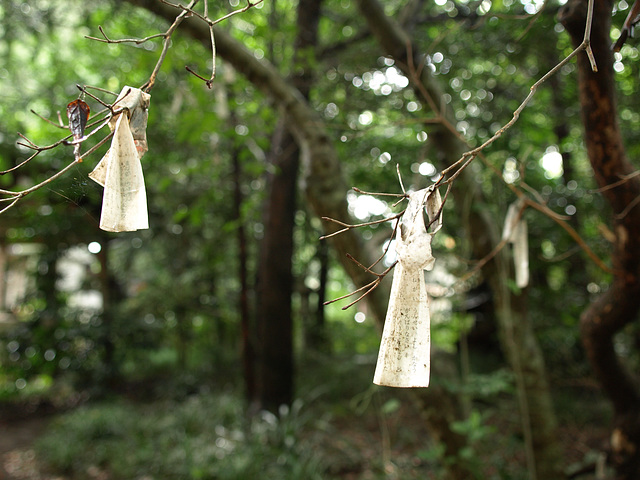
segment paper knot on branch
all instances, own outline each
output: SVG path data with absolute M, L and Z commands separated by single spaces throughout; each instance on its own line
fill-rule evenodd
M 394 270 L 390 297 L 374 379 L 374 384 L 397 387 L 425 387 L 429 386 L 430 364 L 430 321 L 429 306 L 424 275 L 424 270 L 431 270 L 435 262 L 431 248 L 432 236 L 442 227 L 442 200 L 438 190 L 433 186 L 408 194 L 409 203 L 400 221 L 396 236 L 396 249 L 398 260 Z M 429 221 L 429 231 L 425 222 L 425 210 Z
M 503 230 L 502 241 L 511 243 L 513 246 L 513 253 L 516 284 L 518 288 L 525 288 L 529 282 L 528 232 L 527 223 L 523 217 L 524 201 L 520 199 L 511 204 L 508 209 Z
M 106 231 L 115 232 L 132 231 L 149 228 L 146 192 L 140 159 L 148 149 L 146 133 L 150 95 L 136 88 L 125 86 L 114 104 L 114 109 L 122 112 L 112 118 L 109 125 L 114 134 L 110 148 L 89 176 L 95 181 L 104 187 L 103 201 L 100 222 L 100 228 Z

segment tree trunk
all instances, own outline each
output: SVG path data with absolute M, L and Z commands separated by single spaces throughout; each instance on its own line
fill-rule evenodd
M 598 71 L 593 72 L 585 53 L 578 55 L 578 81 L 587 152 L 598 184 L 601 188 L 618 183 L 617 187 L 604 190 L 603 195 L 611 206 L 613 229 L 615 236 L 612 254 L 612 263 L 615 274 L 610 288 L 586 308 L 581 317 L 581 334 L 584 347 L 594 372 L 604 391 L 611 401 L 614 409 L 614 422 L 611 438 L 611 459 L 619 480 L 640 479 L 640 394 L 636 381 L 626 369 L 616 354 L 614 346 L 614 335 L 627 325 L 637 320 L 640 302 L 640 210 L 635 203 L 640 196 L 640 180 L 636 177 L 628 178 L 634 169 L 627 159 L 618 122 L 613 69 L 613 55 L 610 49 L 610 24 L 613 2 L 609 0 L 596 0 L 591 37 L 591 43 Z M 587 0 L 572 0 L 561 11 L 560 18 L 576 45 L 580 44 L 583 38 L 587 12 Z
M 264 221 L 265 235 L 261 242 L 258 271 L 256 316 L 258 338 L 257 399 L 259 407 L 277 413 L 280 404 L 290 404 L 293 396 L 293 328 L 291 312 L 291 299 L 293 288 L 292 261 L 294 220 L 296 209 L 297 176 L 299 163 L 297 146 L 286 130 L 285 122 L 281 120 L 273 137 L 270 157 L 275 167 L 275 173 L 269 178 Z
M 507 282 L 510 277 L 510 259 L 504 249 L 482 269 L 492 289 L 495 311 L 500 329 L 500 338 L 503 349 L 516 376 L 521 413 L 529 467 L 532 477 L 547 480 L 563 478 L 560 464 L 561 452 L 556 433 L 556 421 L 548 386 L 542 353 L 527 317 L 525 297 L 514 295 L 508 287 Z M 435 78 L 424 68 L 420 74 L 411 69 L 421 64 L 420 53 L 404 30 L 384 13 L 382 6 L 377 0 L 358 0 L 359 7 L 371 30 L 386 54 L 394 58 L 398 67 L 411 79 L 413 88 L 427 111 L 447 103 L 441 100 L 443 92 Z M 455 205 L 467 225 L 466 229 L 474 257 L 480 260 L 492 252 L 499 241 L 498 225 L 502 225 L 502 219 L 490 218 L 488 210 L 480 207 L 485 201 L 470 169 L 465 169 L 455 182 L 452 192 L 456 200 Z M 443 123 L 433 127 L 429 137 L 432 141 L 438 154 L 437 160 L 443 168 L 460 158 L 467 149 L 466 145 Z M 452 118 L 451 112 L 438 112 L 447 120 Z M 472 203 L 476 208 L 464 208 Z

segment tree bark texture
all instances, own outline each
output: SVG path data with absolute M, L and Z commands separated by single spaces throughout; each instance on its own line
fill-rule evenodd
M 276 170 L 268 180 L 268 191 L 263 218 L 265 233 L 260 245 L 260 255 L 258 269 L 256 318 L 258 339 L 257 392 L 260 409 L 265 409 L 277 413 L 280 405 L 285 404 L 290 405 L 293 398 L 293 326 L 291 304 L 293 289 L 292 261 L 294 220 L 296 209 L 297 176 L 299 163 L 297 146 L 286 130 L 285 120 L 281 119 L 272 138 L 272 148 L 268 157 Z
M 611 438 L 611 459 L 619 480 L 640 479 L 640 395 L 635 378 L 631 375 L 615 352 L 614 335 L 631 322 L 637 321 L 640 303 L 640 208 L 634 203 L 640 196 L 640 179 L 627 177 L 635 170 L 627 159 L 621 136 L 616 103 L 612 53 L 610 49 L 610 31 L 613 2 L 609 0 L 595 0 L 591 43 L 598 71 L 593 72 L 585 53 L 578 55 L 578 79 L 587 153 L 599 187 L 620 184 L 602 192 L 611 207 L 612 224 L 615 235 L 611 259 L 615 276 L 608 290 L 586 308 L 581 317 L 581 336 L 585 350 L 595 375 L 614 407 L 614 422 Z M 587 0 L 571 0 L 560 13 L 560 18 L 576 45 L 581 44 L 587 13 Z
M 221 29 L 215 28 L 216 54 L 227 61 L 276 104 L 289 120 L 289 126 L 301 151 L 302 178 L 307 199 L 315 214 L 321 217 L 328 217 L 347 223 L 352 223 L 347 206 L 346 197 L 347 187 L 332 140 L 320 115 L 312 109 L 301 93 L 277 71 L 275 67 L 266 60 L 259 60 L 240 42 Z M 329 241 L 337 253 L 337 257 L 356 286 L 360 287 L 372 281 L 371 276 L 346 257 L 347 252 L 364 263 L 371 260 L 358 233 L 351 230 L 334 237 Z M 196 18 L 190 17 L 180 24 L 179 31 L 190 35 L 210 48 L 210 38 L 208 25 Z M 385 315 L 387 300 L 384 290 L 379 288 L 367 296 L 366 301 L 369 307 L 369 312 L 378 324 L 382 323 Z M 145 8 L 151 12 L 170 21 L 174 20 L 179 10 L 153 0 L 127 0 L 132 4 Z M 339 230 L 334 223 L 324 222 L 326 234 Z
M 561 452 L 556 433 L 557 424 L 547 381 L 543 356 L 527 315 L 525 297 L 514 295 L 508 287 L 507 283 L 510 276 L 510 257 L 504 249 L 483 267 L 483 273 L 492 289 L 495 311 L 500 329 L 500 341 L 517 379 L 519 399 L 530 469 L 533 478 L 549 480 L 562 478 L 561 461 Z M 426 68 L 418 69 L 422 62 L 421 53 L 401 26 L 386 15 L 382 6 L 377 0 L 358 0 L 360 11 L 385 54 L 394 58 L 396 64 L 411 81 L 416 94 L 421 100 L 426 110 L 431 110 L 447 119 L 453 118 L 450 112 L 436 112 L 440 105 L 447 105 L 442 100 L 443 89 Z M 481 259 L 493 251 L 500 238 L 497 225 L 502 225 L 502 220 L 490 216 L 488 208 L 481 208 L 486 202 L 471 170 L 467 167 L 456 180 L 452 190 L 457 211 L 466 222 L 466 229 L 474 258 Z M 468 148 L 459 137 L 442 123 L 432 127 L 429 137 L 438 156 L 437 161 L 443 168 L 460 158 Z

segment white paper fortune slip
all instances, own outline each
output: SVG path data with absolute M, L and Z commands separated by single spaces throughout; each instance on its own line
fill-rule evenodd
M 511 204 L 508 209 L 503 230 L 502 241 L 507 241 L 513 245 L 513 252 L 516 282 L 517 288 L 526 288 L 529 282 L 528 232 L 527 224 L 522 214 L 522 210 L 524 206 L 524 201 L 520 199 Z
M 376 384 L 395 387 L 425 387 L 429 386 L 430 364 L 430 321 L 429 306 L 424 275 L 424 270 L 431 270 L 435 262 L 431 248 L 432 237 L 441 228 L 442 222 L 441 206 L 442 202 L 439 191 L 432 186 L 409 194 L 409 204 L 401 219 L 396 238 L 396 249 L 398 261 L 394 269 L 390 298 L 373 382 Z M 430 222 L 434 220 L 429 233 L 426 228 L 423 210 L 425 209 Z
M 123 112 L 112 119 L 109 125 L 114 132 L 110 149 L 88 176 L 104 187 L 103 201 L 100 222 L 100 228 L 106 231 L 115 232 L 132 231 L 149 228 L 146 193 L 142 168 L 140 160 L 147 150 L 146 130 L 150 95 L 132 87 L 124 86 L 115 103 L 115 108 L 126 108 Z

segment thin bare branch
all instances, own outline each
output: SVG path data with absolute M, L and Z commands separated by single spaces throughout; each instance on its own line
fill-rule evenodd
M 107 109 L 113 113 L 113 105 L 105 102 L 101 99 L 88 91 L 87 90 L 89 87 L 76 84 L 76 86 L 82 93 L 87 95 L 99 103 Z M 103 92 L 108 93 L 117 97 L 117 95 L 112 92 L 96 87 L 90 87 Z M 98 115 L 103 112 L 98 112 L 97 116 Z
M 528 205 L 544 214 L 553 220 L 567 232 L 597 266 L 604 271 L 608 273 L 615 273 L 615 271 L 605 264 L 591 249 L 576 231 L 563 218 L 552 211 L 545 205 L 540 204 L 529 199 L 526 199 L 527 206 Z
M 496 141 L 517 122 L 522 112 L 528 105 L 540 86 L 569 62 L 584 49 L 590 59 L 593 71 L 597 71 L 590 45 L 591 28 L 593 16 L 593 6 L 594 0 L 589 0 L 587 18 L 583 42 L 531 86 L 529 93 L 514 112 L 512 118 L 491 137 L 479 146 L 466 152 L 456 161 L 441 172 L 442 176 L 447 176 L 450 172 L 455 171 L 447 180 L 442 179 L 441 183 L 446 184 L 453 180 L 484 150 Z M 443 125 L 456 135 L 461 136 L 455 128 L 442 114 L 441 110 L 436 107 L 435 103 L 420 81 L 419 73 L 411 68 L 413 80 L 420 92 L 431 108 L 437 115 Z M 410 68 L 412 63 L 411 47 L 408 46 L 408 55 Z
M 246 6 L 242 7 L 214 20 L 210 19 L 208 15 L 206 1 L 205 4 L 205 11 L 204 15 L 194 10 L 192 5 L 186 6 L 179 4 L 175 4 L 166 0 L 159 0 L 163 3 L 172 7 L 183 10 L 205 22 L 211 26 L 215 25 L 234 16 L 245 12 L 251 8 L 264 2 L 263 0 L 259 0 L 255 2 L 248 1 Z
M 66 140 L 73 137 L 70 134 L 54 143 L 50 145 L 44 146 L 39 146 L 30 140 L 24 135 L 19 132 L 17 134 L 27 142 L 26 144 L 21 142 L 17 142 L 18 145 L 23 146 L 32 150 L 42 151 L 51 149 L 55 148 Z
M 10 173 L 18 169 L 29 162 L 39 154 L 39 151 L 37 151 L 34 153 L 29 157 L 15 166 L 11 168 L 4 171 L 0 172 L 0 176 L 3 175 Z
M 442 171 L 436 185 L 451 185 L 462 171 L 477 157 L 482 157 L 482 152 L 497 140 L 514 125 L 537 91 L 539 87 L 583 50 L 589 57 L 593 71 L 598 71 L 590 45 L 591 28 L 592 24 L 594 7 L 594 0 L 589 0 L 587 17 L 584 35 L 582 43 L 531 86 L 529 93 L 514 112 L 512 118 L 481 145 L 466 152 L 457 160 Z M 559 215 L 548 208 L 539 194 L 534 194 L 529 186 L 522 182 L 521 187 L 530 192 L 537 201 L 527 198 L 527 204 L 551 218 L 569 233 L 591 259 L 602 269 L 607 272 L 611 272 L 610 268 L 593 252 L 579 235 L 566 221 L 569 217 Z M 463 141 L 465 141 L 461 135 L 443 114 L 444 108 L 439 109 L 420 80 L 420 73 L 412 67 L 412 54 L 411 45 L 407 45 L 407 52 L 412 80 L 430 107 L 436 114 L 436 119 L 446 128 Z M 507 184 L 519 197 L 524 195 L 515 185 Z M 635 204 L 630 207 L 620 214 L 626 214 Z
M 360 292 L 365 291 L 361 296 L 342 308 L 342 310 L 346 310 L 357 303 L 378 287 L 384 278 L 395 266 L 397 262 L 395 262 L 382 273 L 378 273 L 371 271 L 355 260 L 352 256 L 348 257 L 367 271 L 375 275 L 376 277 L 373 281 L 347 294 L 337 298 L 324 302 L 324 306 L 352 296 Z
M 160 56 L 149 79 L 140 89 L 148 93 L 153 88 L 158 73 L 166 57 L 170 44 L 171 37 L 176 29 L 188 14 L 187 10 L 183 10 L 176 18 L 164 35 L 163 46 Z M 197 2 L 197 0 L 192 0 L 189 5 L 191 9 Z
M 58 118 L 59 122 L 57 123 L 52 121 L 41 115 L 32 109 L 31 108 L 30 112 L 46 122 L 58 128 L 65 129 L 69 127 L 63 123 L 59 110 L 57 113 Z
M 352 187 L 353 190 L 357 193 L 364 194 L 362 195 L 384 196 L 390 196 L 397 197 L 406 198 L 407 195 L 404 193 L 400 194 L 396 193 L 374 192 L 371 192 L 365 191 L 357 187 Z
M 637 196 L 627 205 L 623 211 L 616 215 L 615 216 L 616 220 L 620 220 L 627 216 L 630 211 L 640 203 L 640 196 Z
M 322 217 L 322 220 L 328 221 L 339 225 L 345 227 L 342 229 L 337 231 L 320 237 L 319 239 L 322 240 L 333 237 L 351 229 L 357 228 L 384 223 L 400 218 L 404 212 L 404 209 L 403 211 L 390 217 L 385 218 L 369 222 L 366 222 L 358 224 L 348 224 L 333 218 L 327 217 Z
M 460 278 L 456 282 L 456 284 L 463 284 L 479 271 L 503 249 L 507 244 L 511 240 L 507 237 L 504 237 L 487 255 L 475 263 L 474 267 Z M 521 219 L 525 209 L 526 209 L 527 203 L 525 202 L 520 208 L 517 215 L 514 220 L 514 223 Z
M 155 34 L 147 37 L 141 38 L 119 39 L 110 39 L 106 34 L 102 26 L 98 26 L 98 28 L 103 37 L 104 38 L 99 38 L 91 36 L 85 36 L 86 39 L 92 40 L 105 43 L 111 44 L 126 43 L 130 43 L 141 44 L 153 39 L 158 38 L 164 37 L 166 35 L 163 33 Z
M 589 193 L 601 193 L 617 187 L 622 185 L 627 182 L 639 175 L 640 175 L 640 170 L 635 171 L 630 174 L 622 176 L 620 180 L 611 184 L 605 186 L 594 190 L 590 190 Z

